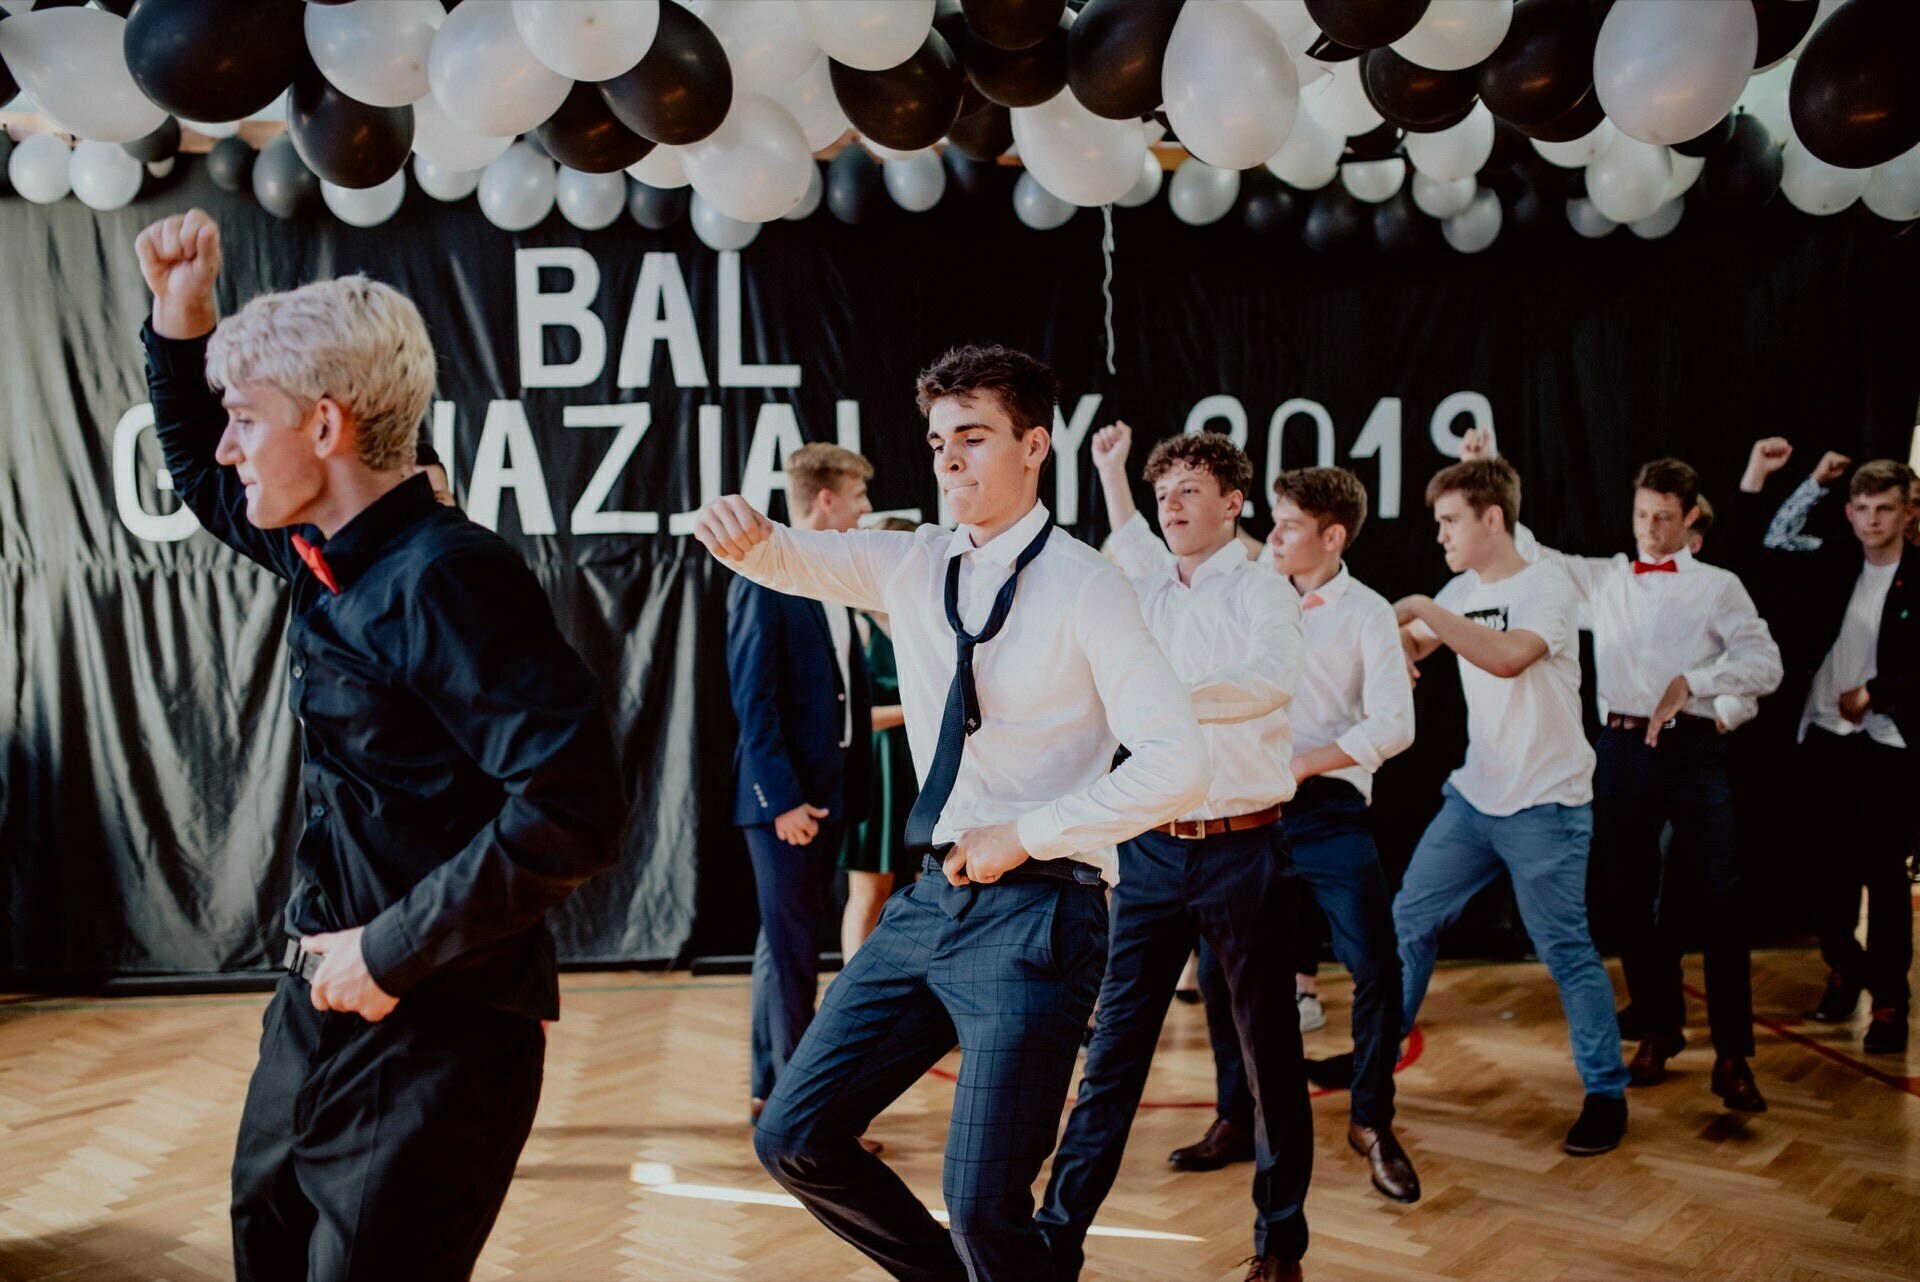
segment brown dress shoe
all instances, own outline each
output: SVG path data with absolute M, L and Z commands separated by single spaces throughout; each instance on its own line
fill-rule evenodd
M 1193 1145 L 1174 1150 L 1169 1156 L 1169 1164 L 1183 1171 L 1213 1171 L 1232 1163 L 1250 1161 L 1255 1157 L 1253 1137 L 1251 1131 L 1239 1127 L 1224 1118 L 1217 1118 L 1201 1141 Z
M 1757 1113 L 1767 1111 L 1767 1105 L 1759 1090 L 1746 1060 L 1738 1057 L 1722 1057 L 1717 1060 L 1712 1073 L 1711 1086 L 1712 1092 L 1722 1098 L 1728 1108 L 1740 1111 Z
M 1403 1203 L 1417 1202 L 1421 1195 L 1419 1180 L 1408 1156 L 1389 1128 L 1374 1129 L 1350 1124 L 1348 1132 L 1348 1144 L 1368 1161 L 1372 1185 L 1382 1194 L 1392 1200 Z
M 1664 1080 L 1667 1061 L 1685 1048 L 1685 1038 L 1677 1034 L 1669 1035 L 1649 1034 L 1642 1039 L 1635 1055 L 1628 1066 L 1629 1084 L 1636 1087 L 1650 1086 Z
M 1303 1275 L 1300 1261 L 1284 1261 L 1274 1256 L 1257 1256 L 1246 1261 L 1248 1269 L 1243 1282 L 1302 1282 Z

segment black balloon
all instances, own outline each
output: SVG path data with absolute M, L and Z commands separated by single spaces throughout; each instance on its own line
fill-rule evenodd
M 558 110 L 535 131 L 538 141 L 551 158 L 568 167 L 586 173 L 611 173 L 624 169 L 648 155 L 656 144 L 627 128 L 612 111 L 594 83 L 576 82 Z
M 957 147 L 949 145 L 942 153 L 951 184 L 964 196 L 973 197 L 993 194 L 1000 186 L 1011 186 L 1012 171 L 990 160 L 980 160 L 968 155 Z
M 1584 0 L 1518 0 L 1513 9 L 1509 30 L 1499 46 L 1474 71 L 1479 92 L 1492 114 L 1522 127 L 1545 125 L 1573 110 L 1592 89 L 1592 67 L 1596 30 Z
M 1417 24 L 1428 8 L 1429 0 L 1306 0 L 1306 8 L 1322 32 L 1331 39 L 1354 49 L 1364 50 L 1386 46 L 1406 35 Z
M 1444 128 L 1470 111 L 1478 93 L 1472 70 L 1434 71 L 1413 63 L 1388 47 L 1366 52 L 1362 66 L 1363 88 L 1377 111 L 1390 123 L 1413 131 L 1431 131 Z
M 1510 168 L 1536 158 L 1537 154 L 1523 134 L 1507 122 L 1495 120 L 1494 147 L 1483 170 L 1497 170 Z
M 124 150 L 144 163 L 157 163 L 171 158 L 177 154 L 180 148 L 182 130 L 177 119 L 169 115 L 159 127 L 144 137 L 122 144 Z
M 411 105 L 391 108 L 373 107 L 350 98 L 310 66 L 295 79 L 287 116 L 288 133 L 306 165 L 324 180 L 341 187 L 359 189 L 374 187 L 389 179 L 403 167 L 413 147 L 414 119 Z
M 1706 131 L 1697 137 L 1673 145 L 1673 151 L 1690 157 L 1701 158 L 1709 156 L 1732 140 L 1734 126 L 1734 116 L 1730 113 Z
M 1861 169 L 1884 163 L 1920 144 L 1920 5 L 1910 0 L 1846 0 L 1814 32 L 1796 60 L 1788 95 L 1793 132 L 1814 157 L 1841 168 Z
M 1756 68 L 1767 66 L 1786 57 L 1810 29 L 1819 7 L 1810 0 L 1753 0 L 1757 20 L 1759 37 L 1754 64 Z
M 255 159 L 255 149 L 241 137 L 232 136 L 217 141 L 207 154 L 207 168 L 210 179 L 221 189 L 231 192 L 239 192 L 246 188 Z
M 669 228 L 685 217 L 690 205 L 691 189 L 687 187 L 663 189 L 634 181 L 629 183 L 628 209 L 635 222 L 647 230 L 660 231 Z
M 1736 114 L 1732 138 L 1708 163 L 1700 179 L 1699 188 L 1707 203 L 1724 209 L 1753 209 L 1762 206 L 1778 191 L 1783 165 L 1782 151 L 1763 124 L 1748 112 Z
M 942 35 L 930 30 L 917 53 L 898 66 L 881 71 L 864 71 L 832 60 L 829 70 L 836 99 L 854 127 L 863 135 L 884 146 L 903 151 L 919 150 L 937 142 L 957 120 L 962 94 L 962 74 L 958 60 Z
M 1584 137 L 1600 124 L 1605 117 L 1596 91 L 1590 88 L 1569 111 L 1544 122 L 1534 123 L 1510 121 L 1519 131 L 1536 140 L 1547 142 L 1565 142 Z
M 7 176 L 7 167 L 14 144 L 12 138 L 4 128 L 0 128 L 0 194 L 10 193 L 12 189 Z
M 1342 183 L 1334 182 L 1318 191 L 1301 231 L 1301 238 L 1308 248 L 1321 253 L 1331 252 L 1354 244 L 1363 233 L 1368 221 L 1367 211 L 1346 189 Z
M 961 5 L 968 25 L 974 34 L 988 44 L 1003 50 L 1016 51 L 1030 48 L 1046 38 L 1057 25 L 1066 8 L 1066 0 L 961 0 Z
M 1377 160 L 1391 157 L 1400 151 L 1404 137 L 1404 132 L 1388 121 L 1366 133 L 1349 137 L 1345 151 L 1352 158 L 1362 160 Z
M 1240 217 L 1248 230 L 1260 235 L 1268 235 L 1294 226 L 1304 211 L 1304 198 L 1299 192 L 1283 183 L 1262 167 L 1243 172 L 1240 202 Z
M 254 195 L 263 208 L 276 217 L 290 219 L 313 207 L 320 199 L 320 180 L 300 158 L 289 136 L 283 134 L 261 148 L 253 164 L 251 178 Z
M 886 193 L 881 167 L 865 149 L 852 145 L 843 148 L 829 165 L 825 185 L 825 201 L 835 217 L 849 225 L 867 221 L 883 211 L 891 203 Z
M 1075 15 L 1064 11 L 1045 38 L 1030 48 L 1016 51 L 1002 50 L 982 40 L 977 33 L 970 30 L 959 53 L 969 78 L 986 97 L 1009 108 L 1034 106 L 1046 102 L 1067 85 L 1069 35 Z
M 141 0 L 130 13 L 123 37 L 123 51 L 133 79 L 148 98 L 175 116 L 194 121 L 234 121 L 269 106 L 289 85 L 305 60 L 304 5 L 298 0 Z
M 1068 40 L 1068 84 L 1077 99 L 1093 114 L 1112 119 L 1136 118 L 1153 111 L 1162 101 L 1162 73 L 1166 46 L 1184 0 L 1091 0 L 1072 24 Z
M 598 85 L 613 113 L 627 128 L 661 145 L 681 146 L 702 140 L 718 129 L 730 109 L 735 89 L 731 69 L 721 42 L 701 20 L 672 0 L 661 0 L 656 36 L 645 57 L 629 71 Z
M 1009 108 L 988 102 L 985 108 L 957 119 L 948 129 L 947 138 L 953 148 L 976 160 L 990 161 L 1006 152 L 1013 143 Z
M 1419 248 L 1425 239 L 1430 222 L 1412 201 L 1409 183 L 1392 198 L 1373 207 L 1372 226 L 1375 246 L 1385 253 L 1405 253 Z
M 1351 60 L 1360 56 L 1365 50 L 1344 45 L 1322 34 L 1308 47 L 1307 56 L 1317 61 L 1332 64 Z
M 932 25 L 957 53 L 967 30 L 966 15 L 959 0 L 936 0 L 936 10 Z
M 1567 224 L 1564 210 L 1566 197 L 1550 196 L 1531 185 L 1526 185 L 1508 205 L 1505 216 L 1508 222 L 1516 232 L 1527 235 L 1548 232 Z

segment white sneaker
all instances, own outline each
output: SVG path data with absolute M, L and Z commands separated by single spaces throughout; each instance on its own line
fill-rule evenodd
M 1317 996 L 1296 990 L 1296 1000 L 1300 1021 L 1300 1029 L 1303 1034 L 1316 1031 L 1326 1026 L 1327 1020 L 1325 1008 Z

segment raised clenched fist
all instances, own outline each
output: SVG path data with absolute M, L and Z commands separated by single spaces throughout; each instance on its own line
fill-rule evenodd
M 739 559 L 771 537 L 775 524 L 757 511 L 743 498 L 736 494 L 715 499 L 702 510 L 695 523 L 693 533 L 700 543 L 716 556 L 730 560 Z
M 1099 430 L 1094 436 L 1092 444 L 1092 460 L 1098 471 L 1118 470 L 1124 472 L 1130 451 L 1131 441 L 1131 428 L 1123 421 L 1116 422 Z
M 168 217 L 142 230 L 135 243 L 143 276 L 154 296 L 153 329 L 163 337 L 177 339 L 196 338 L 210 331 L 218 320 L 213 291 L 223 263 L 218 227 L 205 212 L 195 207 L 184 214 Z

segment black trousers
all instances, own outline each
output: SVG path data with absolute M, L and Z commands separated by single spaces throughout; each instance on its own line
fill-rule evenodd
M 1595 783 L 1592 904 L 1602 905 L 1601 942 L 1618 948 L 1631 1003 L 1648 1033 L 1677 1035 L 1686 1023 L 1681 960 L 1688 943 L 1697 936 L 1702 946 L 1711 1037 L 1717 1055 L 1744 1058 L 1753 1054 L 1750 954 L 1724 737 L 1708 722 L 1683 719 L 1648 748 L 1643 732 L 1606 728 L 1598 741 Z M 1672 839 L 1663 855 L 1660 832 L 1671 823 Z
M 1821 951 L 1829 967 L 1850 983 L 1867 988 L 1873 1009 L 1892 1009 L 1903 1019 L 1910 1009 L 1908 975 L 1913 956 L 1911 892 L 1904 865 L 1917 826 L 1915 800 L 1920 752 L 1881 745 L 1862 732 L 1842 737 L 1810 727 L 1801 752 L 1806 778 L 1802 796 L 1818 815 L 1806 849 L 1811 859 L 1815 921 Z M 1861 888 L 1868 896 L 1867 946 L 1863 949 L 1855 938 Z
M 815 838 L 806 846 L 788 845 L 770 825 L 743 826 L 753 870 L 761 923 L 752 964 L 750 996 L 750 1096 L 763 1101 L 771 1097 L 777 1075 L 784 1070 L 814 1014 L 819 972 L 819 933 L 832 905 L 832 886 L 844 839 L 845 824 L 837 820 L 821 821 Z
M 350 1014 L 314 1010 L 305 981 L 285 976 L 266 1012 L 259 1056 L 243 1111 L 232 1172 L 232 1221 L 236 1274 L 240 1282 L 339 1282 L 350 1279 L 468 1279 L 502 1204 L 533 1119 L 542 1081 L 545 1041 L 539 1022 L 476 1005 L 402 1002 L 386 1020 L 374 1024 Z

